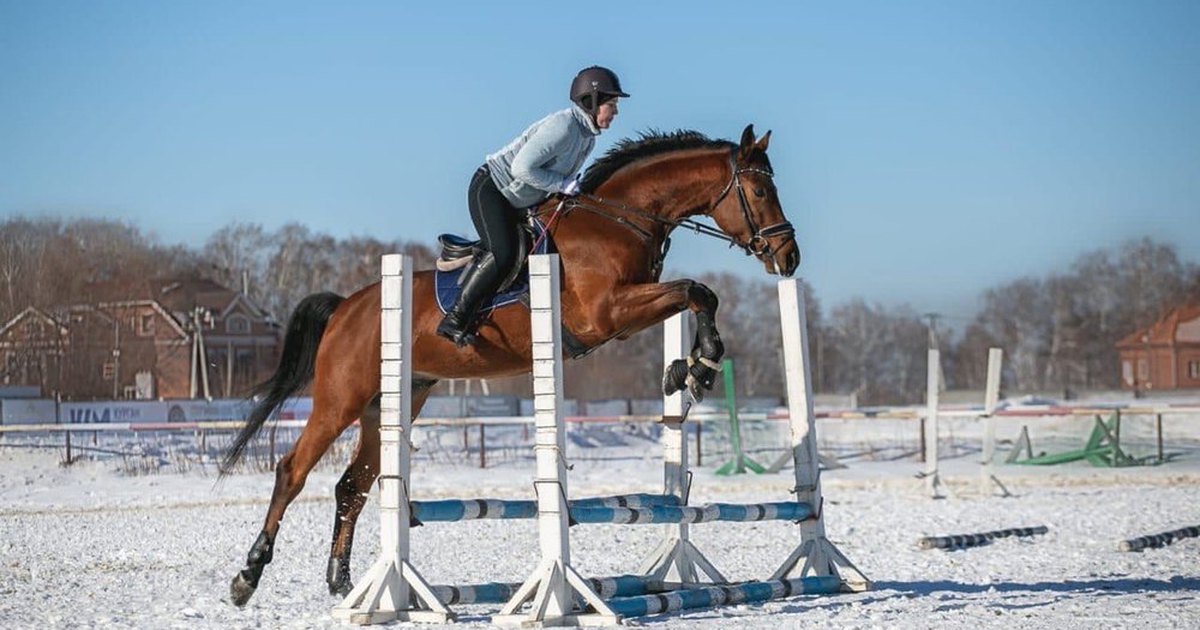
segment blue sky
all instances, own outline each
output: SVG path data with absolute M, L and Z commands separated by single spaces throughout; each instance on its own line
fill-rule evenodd
M 827 308 L 854 296 L 956 315 L 972 314 L 982 290 L 1018 276 L 1062 270 L 1080 253 L 1145 235 L 1174 244 L 1191 261 L 1200 255 L 1200 2 L 1029 1 L 957 2 L 556 3 L 52 2 L 0 0 L 0 214 L 121 217 L 170 242 L 201 244 L 213 230 L 233 220 L 255 221 L 271 229 L 292 220 L 332 234 L 428 240 L 441 231 L 470 232 L 464 188 L 481 159 L 543 114 L 565 106 L 568 82 L 578 68 L 598 62 L 618 70 L 631 97 L 596 149 L 645 128 L 694 128 L 714 137 L 736 138 L 746 123 L 774 131 L 770 148 L 780 194 L 805 254 L 801 269 Z M 762 278 L 761 266 L 704 239 L 679 237 L 667 268 L 690 273 L 719 269 Z

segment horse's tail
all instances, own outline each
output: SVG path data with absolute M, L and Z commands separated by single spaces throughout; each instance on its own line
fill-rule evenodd
M 252 401 L 256 401 L 244 424 L 226 453 L 221 466 L 220 476 L 228 474 L 239 460 L 248 444 L 261 429 L 268 419 L 272 417 L 285 400 L 309 384 L 314 376 L 317 351 L 327 324 L 337 307 L 345 298 L 330 292 L 311 294 L 301 301 L 292 313 L 284 340 L 279 366 L 271 378 L 255 387 L 248 398 Z

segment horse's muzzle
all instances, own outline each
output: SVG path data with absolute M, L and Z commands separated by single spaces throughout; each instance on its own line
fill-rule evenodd
M 783 244 L 768 255 L 760 257 L 768 273 L 785 277 L 792 277 L 799 265 L 801 256 L 798 246 L 794 238 L 788 238 Z

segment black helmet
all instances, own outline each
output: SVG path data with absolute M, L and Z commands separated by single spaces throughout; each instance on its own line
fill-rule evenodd
M 591 66 L 580 71 L 573 80 L 570 92 L 570 99 L 594 116 L 601 102 L 610 99 L 602 97 L 629 97 L 629 94 L 622 91 L 618 77 L 612 70 L 599 66 Z

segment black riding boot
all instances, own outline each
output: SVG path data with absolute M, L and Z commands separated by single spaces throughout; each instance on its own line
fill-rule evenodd
M 464 271 L 466 277 L 461 287 L 461 291 L 454 304 L 437 327 L 438 334 L 452 341 L 459 347 L 474 344 L 476 338 L 475 331 L 477 314 L 482 303 L 493 295 L 495 288 L 503 279 L 493 257 L 490 252 L 484 254 L 474 268 Z

